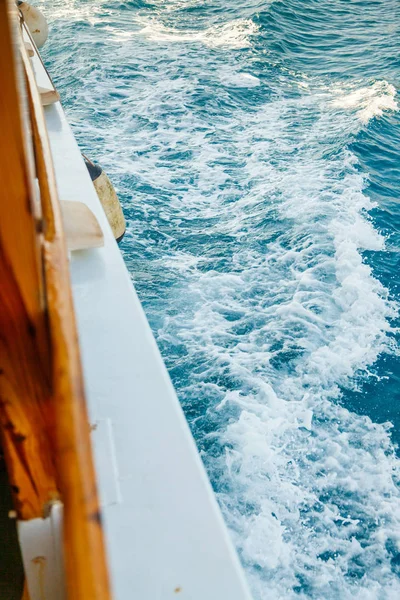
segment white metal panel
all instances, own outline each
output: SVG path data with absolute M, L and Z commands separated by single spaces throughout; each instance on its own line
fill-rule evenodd
M 61 503 L 55 503 L 51 508 L 50 516 L 44 519 L 39 518 L 26 521 L 18 521 L 18 533 L 22 554 L 23 563 L 27 581 L 30 600 L 66 600 L 65 587 L 65 576 L 63 566 L 62 531 L 62 519 L 63 509 Z

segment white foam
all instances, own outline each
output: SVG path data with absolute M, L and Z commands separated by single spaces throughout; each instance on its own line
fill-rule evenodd
M 220 25 L 216 25 L 203 30 L 178 29 L 165 26 L 163 23 L 155 19 L 142 19 L 143 27 L 138 32 L 149 40 L 154 41 L 181 42 L 201 42 L 207 46 L 215 48 L 222 47 L 229 47 L 235 49 L 241 49 L 251 46 L 251 37 L 257 33 L 259 27 L 250 19 L 239 19 Z
M 238 72 L 230 67 L 229 69 L 220 68 L 219 73 L 220 80 L 222 84 L 234 87 L 244 88 L 248 88 L 257 87 L 261 85 L 260 79 L 248 73 L 242 72 Z
M 253 65 L 227 53 L 206 52 L 217 32 L 171 29 L 148 20 L 139 25 L 140 32 L 113 46 L 112 65 L 134 65 L 138 79 L 112 77 L 104 56 L 102 69 L 86 74 L 70 112 L 81 141 L 96 148 L 101 122 L 102 150 L 97 146 L 97 157 L 122 190 L 133 215 L 129 230 L 131 248 L 125 259 L 135 277 L 160 342 L 168 344 L 168 365 L 181 371 L 176 380 L 181 398 L 195 411 L 197 406 L 205 406 L 192 421 L 200 444 L 215 444 L 204 460 L 219 489 L 219 500 L 251 580 L 256 600 L 311 597 L 333 600 L 371 600 L 399 598 L 400 583 L 391 568 L 391 553 L 400 548 L 400 495 L 394 478 L 400 476 L 388 425 L 379 425 L 340 406 L 340 387 L 352 387 L 355 377 L 365 375 L 382 351 L 391 352 L 389 319 L 397 310 L 361 255 L 364 250 L 384 250 L 385 241 L 366 216 L 373 206 L 364 190 L 365 182 L 350 151 L 341 150 L 360 127 L 353 115 L 382 103 L 382 96 L 394 97 L 389 84 L 374 87 L 361 83 L 358 90 L 324 88 L 308 77 L 305 95 L 293 99 L 291 73 L 270 84 L 275 99 L 247 110 L 240 104 L 220 113 L 212 103 L 212 114 L 193 104 L 196 93 L 215 100 L 221 92 L 221 78 L 232 76 L 238 84 Z M 179 44 L 149 44 L 142 38 L 202 43 L 201 53 L 184 54 Z M 251 43 L 241 24 L 239 32 L 228 23 L 224 30 L 233 45 Z M 167 283 L 158 288 L 148 282 Z M 102 120 L 106 108 L 110 116 Z
M 103 22 L 103 7 L 94 3 L 85 3 L 77 2 L 74 0 L 62 0 L 62 2 L 52 2 L 50 8 L 46 3 L 42 1 L 40 8 L 43 8 L 45 16 L 48 20 L 57 19 L 65 19 L 70 22 L 83 21 L 93 25 L 99 24 Z
M 211 375 L 240 382 L 237 392 L 225 388 L 223 383 L 211 392 L 219 395 L 218 412 L 227 415 L 226 420 L 221 416 L 220 442 L 228 448 L 224 457 L 207 460 L 210 471 L 221 472 L 229 493 L 220 493 L 220 501 L 244 561 L 250 566 L 256 598 L 297 598 L 293 590 L 302 581 L 313 588 L 317 598 L 374 598 L 373 590 L 384 589 L 388 598 L 400 593 L 400 584 L 391 570 L 385 543 L 400 540 L 400 503 L 391 474 L 399 470 L 398 460 L 393 456 L 388 429 L 335 404 L 340 395 L 339 386 L 349 386 L 355 374 L 368 368 L 383 350 L 390 350 L 388 318 L 396 312 L 381 284 L 372 276 L 371 269 L 363 262 L 360 250 L 384 250 L 384 240 L 364 214 L 374 206 L 363 192 L 363 177 L 354 169 L 355 157 L 345 151 L 338 161 L 326 162 L 314 157 L 313 148 L 322 133 L 325 144 L 336 137 L 342 123 L 329 111 L 331 100 L 318 92 L 314 97 L 296 104 L 281 102 L 266 107 L 253 120 L 242 113 L 240 130 L 230 129 L 230 140 L 239 163 L 245 158 L 250 191 L 229 207 L 229 218 L 219 193 L 214 196 L 213 209 L 205 202 L 203 210 L 215 217 L 212 233 L 229 232 L 244 240 L 234 257 L 235 274 L 216 272 L 192 271 L 182 296 L 172 301 L 174 307 L 192 307 L 167 320 L 159 334 L 161 341 L 170 331 L 183 343 L 194 365 L 205 360 L 201 379 Z M 258 207 L 262 218 L 271 220 L 275 209 L 282 219 L 290 219 L 291 247 L 276 242 L 265 245 L 265 256 L 247 247 L 246 230 L 255 237 Z M 323 114 L 294 159 L 286 145 L 283 122 L 313 103 Z M 270 366 L 276 352 L 271 349 L 271 340 L 284 340 L 283 349 L 295 346 L 304 351 L 295 368 L 285 377 Z M 201 148 L 192 166 L 204 175 L 197 185 L 206 193 L 205 181 L 212 177 L 217 191 L 218 171 L 211 172 L 207 166 L 211 145 Z M 225 319 L 224 313 L 238 313 L 240 323 L 262 322 L 241 335 L 234 333 L 238 323 Z M 201 210 L 201 198 L 194 191 L 186 195 L 182 212 Z M 283 174 L 270 167 L 269 158 L 287 150 Z M 202 394 L 195 377 L 182 393 L 190 399 Z M 365 572 L 362 581 L 348 579 L 347 572 L 361 563 Z M 373 532 L 377 521 L 391 524 L 379 527 L 380 543 Z M 236 406 L 240 416 L 234 421 L 228 416 Z M 383 581 L 380 562 L 388 566 Z
M 395 99 L 396 94 L 396 90 L 394 86 L 386 81 L 377 81 L 370 86 L 357 89 L 349 93 L 342 89 L 336 89 L 337 97 L 333 102 L 333 106 L 347 110 L 356 109 L 358 118 L 364 123 L 368 123 L 372 118 L 382 116 L 385 110 L 394 111 L 398 111 L 398 105 Z

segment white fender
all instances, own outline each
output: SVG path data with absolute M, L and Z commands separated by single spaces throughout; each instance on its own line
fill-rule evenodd
M 23 14 L 24 20 L 35 43 L 38 48 L 42 47 L 46 41 L 48 36 L 48 27 L 46 19 L 41 11 L 27 2 L 20 1 L 22 2 L 18 2 L 18 7 Z
M 124 235 L 126 228 L 126 223 L 120 203 L 113 186 L 105 172 L 103 171 L 93 182 L 95 188 L 104 210 L 114 235 L 115 239 L 119 242 Z

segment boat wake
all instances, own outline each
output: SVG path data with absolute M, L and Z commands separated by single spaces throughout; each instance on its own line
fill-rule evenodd
M 346 93 L 343 89 L 335 90 L 339 96 L 333 102 L 334 107 L 342 108 L 346 110 L 357 109 L 357 115 L 363 124 L 367 124 L 373 117 L 381 117 L 385 110 L 398 111 L 398 105 L 395 99 L 396 94 L 396 90 L 394 86 L 385 81 L 378 81 L 368 87 L 362 87 L 356 90 Z
M 396 314 L 396 307 L 360 255 L 365 250 L 382 250 L 385 243 L 365 214 L 374 207 L 363 191 L 364 180 L 357 170 L 355 157 L 345 150 L 327 163 L 311 143 L 324 130 L 325 142 L 333 144 L 340 122 L 335 111 L 328 111 L 332 101 L 317 93 L 305 102 L 278 102 L 242 122 L 244 128 L 230 129 L 231 154 L 218 147 L 211 162 L 212 147 L 205 145 L 190 166 L 209 183 L 213 167 L 215 188 L 201 193 L 213 196 L 213 204 L 204 203 L 208 221 L 196 262 L 172 253 L 166 260 L 179 278 L 187 270 L 182 293 L 172 294 L 169 314 L 157 333 L 189 414 L 227 521 L 235 535 L 235 542 L 252 576 L 257 598 L 290 598 L 302 593 L 317 598 L 376 598 L 383 585 L 388 598 L 400 592 L 398 577 L 391 569 L 383 576 L 382 565 L 395 563 L 400 539 L 399 466 L 390 438 L 390 424 L 376 424 L 340 405 L 341 389 L 357 385 L 356 378 L 364 376 L 382 351 L 389 352 L 392 345 L 388 319 Z M 236 200 L 226 181 L 224 193 L 217 193 L 224 173 L 235 180 L 234 162 L 247 174 L 246 187 Z M 303 144 L 290 127 L 290 119 L 306 117 L 311 104 L 323 114 L 306 132 L 302 127 Z M 202 210 L 194 188 L 178 211 L 180 228 L 191 227 L 187 216 Z M 270 164 L 270 156 L 282 152 L 283 173 Z M 229 235 L 233 241 L 226 240 L 221 256 L 215 242 Z M 288 138 L 292 139 L 297 151 L 293 152 Z M 347 116 L 342 121 L 343 129 L 348 126 Z M 273 135 L 279 130 L 279 143 Z
M 119 188 L 129 227 L 121 248 L 160 346 L 257 599 L 286 598 L 388 600 L 400 597 L 400 520 L 399 461 L 385 417 L 378 423 L 349 409 L 343 396 L 376 377 L 373 364 L 398 352 L 393 323 L 399 306 L 388 291 L 389 281 L 369 265 L 368 256 L 387 253 L 385 233 L 369 216 L 378 209 L 367 192 L 367 175 L 350 146 L 357 136 L 377 124 L 383 132 L 398 108 L 390 76 L 351 78 L 354 60 L 342 78 L 337 73 L 342 54 L 329 49 L 333 39 L 345 44 L 342 30 L 334 29 L 337 17 L 342 25 L 342 4 L 322 2 L 321 22 L 310 29 L 309 12 L 319 15 L 315 2 L 274 2 L 272 12 L 264 13 L 259 1 L 243 8 L 235 1 L 229 7 L 185 1 L 126 4 L 112 10 L 106 0 L 96 4 L 96 24 L 71 46 L 65 31 L 65 1 L 56 0 L 52 57 L 58 85 L 68 90 L 65 59 L 75 66 L 73 101 L 65 104 L 83 148 L 94 151 Z M 327 25 L 325 61 L 336 76 L 322 77 L 321 39 Z M 101 63 L 88 44 L 97 49 L 100 28 L 104 37 Z M 376 53 L 363 56 L 363 66 L 387 47 L 376 42 Z M 366 20 L 376 8 L 366 5 Z
M 166 26 L 155 19 L 143 19 L 138 22 L 142 22 L 143 26 L 138 33 L 145 36 L 149 40 L 153 41 L 172 42 L 200 42 L 211 48 L 226 47 L 237 49 L 247 48 L 251 46 L 251 37 L 257 33 L 258 29 L 257 25 L 250 19 L 240 19 L 221 25 L 217 25 L 209 28 L 202 31 L 185 29 L 177 29 Z

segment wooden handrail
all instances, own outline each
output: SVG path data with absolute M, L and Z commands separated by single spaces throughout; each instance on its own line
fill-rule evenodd
M 14 497 L 14 503 L 20 519 L 28 519 L 42 516 L 46 506 L 59 497 L 52 451 L 46 431 L 46 416 L 51 400 L 51 365 L 46 310 L 46 296 L 41 254 L 41 236 L 37 229 L 40 217 L 40 203 L 35 186 L 35 169 L 32 146 L 28 134 L 29 122 L 25 116 L 29 114 L 22 65 L 15 47 L 18 39 L 16 27 L 11 28 L 10 17 L 15 15 L 8 1 L 2 0 L 0 4 L 0 71 L 2 75 L 0 100 L 0 417 L 2 443 Z
M 0 0 L 0 71 L 3 77 L 0 107 L 0 255 L 0 301 L 5 303 L 6 311 L 0 318 L 0 416 L 3 441 L 19 519 L 28 519 L 44 515 L 54 499 L 60 497 L 64 505 L 63 537 L 68 600 L 109 600 L 110 592 L 101 520 L 90 441 L 90 435 L 70 281 L 68 258 L 50 148 L 43 111 L 32 68 L 15 19 L 15 9 L 11 0 Z M 35 175 L 39 184 L 40 205 L 35 194 Z

